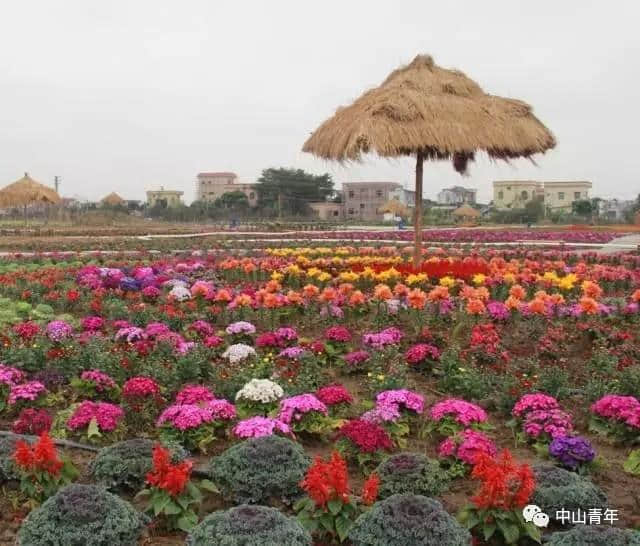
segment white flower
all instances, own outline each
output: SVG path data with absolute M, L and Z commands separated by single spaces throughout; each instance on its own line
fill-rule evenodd
M 267 379 L 256 379 L 254 378 L 244 385 L 236 394 L 236 400 L 243 399 L 255 402 L 268 403 L 279 400 L 283 396 L 284 392 L 281 386 L 274 382 Z
M 227 359 L 233 364 L 241 361 L 251 356 L 256 356 L 256 353 L 253 347 L 245 344 L 240 343 L 229 346 L 226 351 L 222 355 L 222 357 Z
M 180 279 L 170 279 L 166 281 L 163 284 L 164 287 L 175 287 L 179 286 L 183 287 L 187 287 L 187 283 L 184 281 Z
M 169 293 L 170 296 L 179 301 L 185 301 L 191 299 L 192 295 L 189 289 L 183 286 L 178 286 L 173 287 Z

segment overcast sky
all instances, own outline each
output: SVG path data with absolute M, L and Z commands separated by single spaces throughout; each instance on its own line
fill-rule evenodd
M 454 1 L 450 2 L 354 0 L 295 1 L 151 0 L 0 0 L 0 185 L 14 181 L 26 171 L 42 182 L 52 185 L 54 174 L 62 177 L 61 194 L 97 199 L 114 190 L 129 199 L 143 199 L 145 190 L 161 187 L 184 190 L 187 203 L 194 197 L 195 175 L 200 171 L 234 170 L 243 181 L 255 181 L 263 168 L 284 166 L 331 173 L 339 185 L 344 181 L 389 180 L 413 184 L 413 163 L 409 160 L 388 161 L 372 156 L 346 169 L 299 152 L 307 136 L 340 105 L 351 102 L 366 89 L 379 84 L 390 71 L 421 53 L 430 53 L 439 65 L 461 69 L 490 93 L 522 99 L 533 105 L 535 114 L 555 133 L 559 146 L 532 165 L 524 159 L 509 165 L 493 164 L 483 157 L 470 167 L 470 177 L 462 178 L 446 163 L 425 165 L 425 197 L 434 197 L 440 188 L 457 183 L 478 188 L 480 199 L 489 200 L 493 179 L 515 178 L 592 180 L 594 195 L 631 198 L 640 192 L 640 104 L 638 97 L 640 78 L 640 3 L 635 0 Z

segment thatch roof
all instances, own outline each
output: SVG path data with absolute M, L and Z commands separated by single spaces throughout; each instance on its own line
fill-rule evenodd
M 411 155 L 421 152 L 425 159 L 452 159 L 456 171 L 463 173 L 476 152 L 485 151 L 491 158 L 506 160 L 518 157 L 528 157 L 555 147 L 555 136 L 533 115 L 531 106 L 518 100 L 499 97 L 487 94 L 473 81 L 460 71 L 438 67 L 430 56 L 418 55 L 411 63 L 392 72 L 380 86 L 366 92 L 349 106 L 341 108 L 315 131 L 304 144 L 303 150 L 323 158 L 341 161 L 359 160 L 363 154 L 372 152 L 384 157 Z
M 102 204 L 114 206 L 125 204 L 125 200 L 118 195 L 117 193 L 113 192 L 108 195 L 104 197 L 101 201 Z
M 57 192 L 53 189 L 38 182 L 33 179 L 26 173 L 22 178 L 8 185 L 0 190 L 0 207 L 4 208 L 9 207 L 22 206 L 37 202 L 54 203 L 59 203 L 61 199 Z
M 385 213 L 392 213 L 397 216 L 407 216 L 409 211 L 407 207 L 402 203 L 396 199 L 392 199 L 387 201 L 384 205 L 380 207 L 379 211 Z
M 481 213 L 467 204 L 464 204 L 452 212 L 453 216 L 466 217 L 478 217 Z

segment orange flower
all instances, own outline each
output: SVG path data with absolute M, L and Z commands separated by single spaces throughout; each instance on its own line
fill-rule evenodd
M 265 290 L 268 292 L 276 292 L 280 290 L 281 290 L 281 285 L 278 281 L 274 280 L 271 280 L 267 282 L 265 286 Z
M 476 288 L 475 293 L 475 297 L 482 300 L 483 302 L 487 302 L 490 298 L 490 294 L 487 288 L 483 286 L 481 287 Z
M 447 287 L 443 286 L 437 286 L 430 291 L 427 295 L 427 299 L 431 302 L 435 302 L 449 299 L 450 297 L 449 291 Z
M 393 294 L 391 290 L 388 285 L 384 284 L 377 284 L 374 289 L 374 299 L 381 300 L 385 301 L 393 298 Z
M 531 312 L 538 314 L 546 314 L 547 308 L 545 301 L 541 298 L 534 298 L 529 304 L 529 308 Z
M 280 301 L 277 295 L 273 293 L 268 293 L 264 295 L 263 303 L 264 307 L 269 308 L 274 308 L 279 307 Z
M 410 307 L 417 309 L 422 309 L 425 307 L 427 300 L 427 296 L 425 292 L 418 288 L 408 291 L 407 298 Z
M 637 302 L 640 302 L 640 289 L 639 289 L 635 291 L 634 292 L 632 295 L 632 299 Z
M 517 298 L 511 295 L 505 300 L 505 306 L 508 308 L 512 310 L 516 310 L 520 307 L 521 301 Z
M 598 304 L 596 300 L 591 297 L 584 296 L 579 299 L 579 305 L 582 311 L 587 314 L 598 314 Z
M 466 311 L 470 314 L 483 314 L 485 310 L 485 306 L 482 300 L 474 298 L 468 300 L 466 307 Z
M 345 296 L 351 293 L 354 289 L 354 285 L 350 283 L 343 283 L 339 285 L 338 289 L 339 293 Z
M 232 297 L 230 292 L 226 289 L 222 288 L 223 289 L 218 290 L 214 298 L 215 301 L 222 302 L 227 302 L 231 301 Z
M 246 275 L 247 274 L 254 272 L 257 268 L 257 266 L 253 263 L 252 262 L 244 264 L 243 269 Z
M 363 293 L 359 290 L 355 290 L 351 295 L 349 299 L 349 305 L 354 306 L 356 306 L 361 305 L 365 303 L 365 297 Z
M 518 284 L 514 284 L 509 290 L 509 295 L 519 300 L 523 300 L 526 296 L 526 292 L 522 286 Z
M 601 288 L 600 288 L 598 284 L 592 281 L 585 280 L 582 284 L 581 287 L 584 295 L 590 298 L 597 299 L 601 297 L 603 292 Z
M 312 299 L 316 297 L 319 293 L 319 289 L 316 285 L 308 284 L 303 287 L 303 292 L 304 296 L 308 299 Z
M 318 299 L 323 302 L 327 303 L 332 302 L 336 299 L 337 295 L 337 294 L 336 290 L 332 287 L 325 287 L 320 294 Z
M 555 293 L 551 295 L 551 301 L 556 305 L 562 305 L 565 303 L 565 299 L 563 295 L 559 293 Z
M 239 294 L 234 298 L 233 302 L 234 302 L 236 306 L 250 306 L 252 302 L 251 296 L 247 294 Z
M 401 283 L 397 283 L 394 288 L 393 291 L 394 294 L 399 297 L 404 295 L 408 293 L 408 287 L 405 285 Z
M 296 305 L 302 304 L 303 303 L 303 299 L 302 295 L 298 292 L 291 290 L 289 291 L 288 291 L 286 296 L 289 303 Z

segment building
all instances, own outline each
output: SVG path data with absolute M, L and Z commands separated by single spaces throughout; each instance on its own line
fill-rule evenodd
M 147 205 L 150 209 L 156 206 L 171 207 L 175 207 L 182 204 L 181 198 L 184 193 L 183 191 L 173 190 L 166 190 L 162 187 L 158 190 L 150 190 L 146 192 L 147 196 Z
M 477 190 L 472 188 L 466 188 L 459 186 L 454 186 L 449 188 L 445 188 L 440 191 L 437 196 L 437 200 L 438 204 L 447 205 L 458 205 L 469 204 L 471 205 L 476 203 L 476 198 Z
M 239 182 L 237 175 L 232 172 L 202 172 L 197 174 L 196 187 L 196 199 L 203 201 L 214 201 L 226 193 L 240 191 L 246 195 L 250 206 L 255 207 L 258 201 L 258 196 L 255 184 L 245 183 Z
M 602 199 L 598 201 L 598 216 L 610 220 L 625 220 L 625 212 L 633 206 L 634 202 L 633 200 L 622 200 L 614 198 L 612 199 Z
M 309 207 L 313 210 L 318 219 L 325 221 L 343 221 L 345 217 L 344 212 L 345 211 L 343 203 L 327 201 L 319 202 L 309 203 Z
M 120 206 L 126 206 L 126 201 L 116 193 L 112 192 L 103 198 L 100 202 L 100 206 L 109 206 L 113 207 Z
M 411 208 L 415 207 L 415 191 L 405 189 L 401 187 L 389 191 L 389 200 L 396 200 L 407 207 Z
M 343 196 L 345 215 L 345 219 L 350 220 L 379 221 L 383 220 L 383 214 L 379 209 L 392 198 L 389 195 L 396 191 L 395 195 L 400 195 L 396 193 L 403 190 L 402 185 L 395 182 L 347 182 L 343 184 Z
M 526 180 L 493 181 L 493 198 L 494 206 L 499 210 L 522 208 L 529 202 L 537 198 L 542 200 L 547 211 L 554 212 L 571 212 L 573 203 L 577 201 L 589 199 L 589 194 L 592 184 L 587 181 L 561 181 L 545 182 Z

